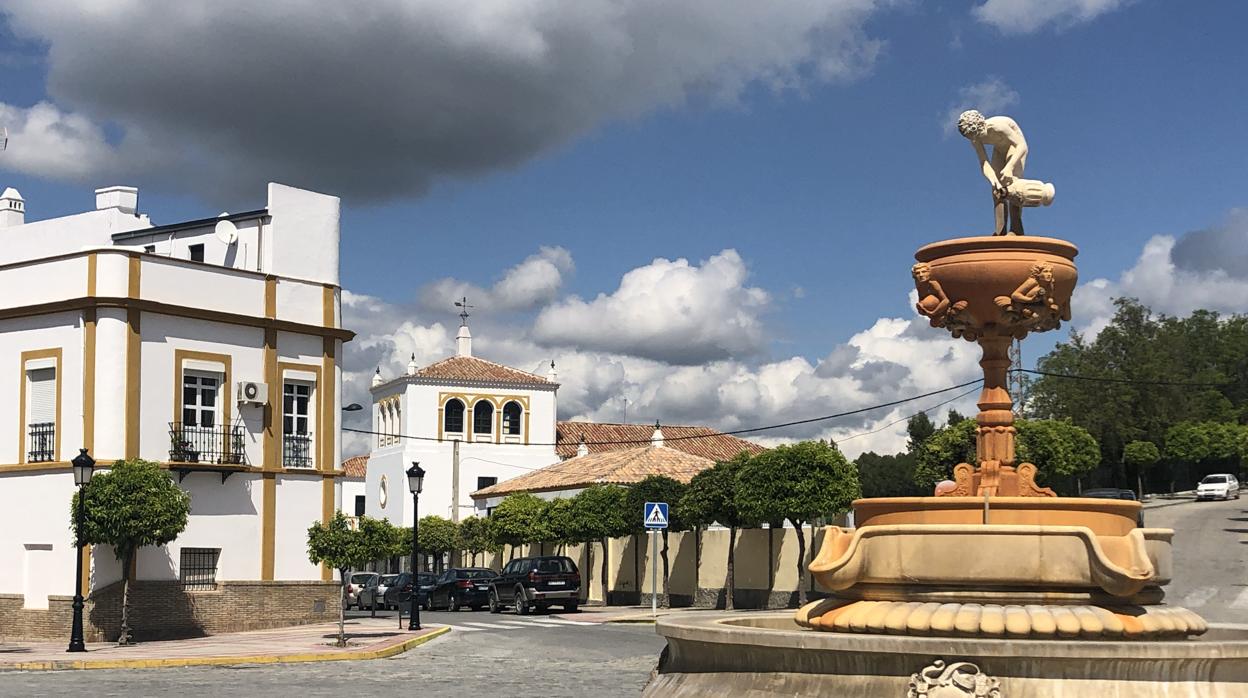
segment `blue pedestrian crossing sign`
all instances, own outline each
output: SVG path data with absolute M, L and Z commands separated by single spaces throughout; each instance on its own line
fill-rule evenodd
M 643 522 L 646 529 L 664 529 L 668 527 L 669 523 L 668 512 L 669 512 L 668 503 L 662 502 L 646 502 L 643 511 Z

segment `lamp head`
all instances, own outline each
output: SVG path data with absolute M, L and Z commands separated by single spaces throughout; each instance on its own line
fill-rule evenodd
M 406 471 L 409 486 L 409 490 L 414 494 L 420 494 L 423 488 L 423 479 L 426 472 L 420 467 L 419 462 L 412 462 L 412 466 Z
M 87 449 L 83 448 L 78 455 L 71 461 L 75 485 L 82 486 L 89 484 L 92 477 L 95 465 L 95 461 L 88 453 Z
M 343 412 L 354 412 L 364 410 L 363 406 L 358 403 L 352 403 L 342 408 Z

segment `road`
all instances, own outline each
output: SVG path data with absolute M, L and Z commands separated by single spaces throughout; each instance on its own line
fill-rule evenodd
M 139 670 L 102 670 L 43 673 L 0 674 L 0 696 L 180 696 L 318 697 L 422 695 L 569 698 L 585 696 L 622 697 L 639 695 L 665 643 L 650 625 L 584 623 L 576 625 L 553 623 L 544 616 L 526 617 L 463 611 L 422 613 L 422 624 L 428 626 L 454 624 L 453 632 L 394 658 L 373 661 Z
M 1147 510 L 1145 514 L 1145 524 L 1150 527 L 1174 528 L 1175 532 L 1173 543 L 1174 580 L 1167 588 L 1166 602 L 1186 607 L 1198 613 L 1211 622 L 1248 624 L 1248 496 L 1241 495 L 1241 499 L 1222 502 L 1193 502 Z

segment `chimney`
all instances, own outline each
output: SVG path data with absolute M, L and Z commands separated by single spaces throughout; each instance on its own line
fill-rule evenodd
M 112 186 L 95 190 L 96 198 L 96 210 L 117 209 L 124 213 L 135 215 L 137 208 L 138 188 L 126 186 Z
M 665 446 L 664 434 L 661 430 L 659 422 L 656 419 L 655 428 L 652 436 L 651 443 L 652 446 L 661 447 Z
M 24 200 L 17 190 L 11 187 L 5 189 L 0 197 L 0 228 L 20 226 L 24 224 L 25 205 Z
M 580 442 L 577 449 L 576 455 L 579 457 L 585 456 L 589 454 L 589 448 L 585 441 L 583 433 L 580 438 Z
M 382 384 L 384 380 L 381 375 L 380 367 L 378 366 L 374 375 L 371 381 L 371 386 L 375 387 Z
M 468 357 L 472 357 L 472 337 L 469 328 L 465 324 L 460 326 L 457 335 L 457 352 L 458 356 Z
M 411 376 L 417 374 L 418 366 L 416 362 L 414 353 L 412 353 L 410 360 L 407 366 L 407 375 Z
M 558 382 L 558 373 L 556 369 L 555 361 L 552 360 L 547 374 L 547 378 L 552 382 Z

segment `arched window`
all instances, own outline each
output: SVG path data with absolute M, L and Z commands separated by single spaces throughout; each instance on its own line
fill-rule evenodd
M 494 409 L 492 404 L 487 400 L 479 400 L 474 407 L 474 423 L 473 434 L 479 434 L 488 435 L 492 433 L 492 424 Z
M 444 410 L 444 432 L 453 433 L 462 433 L 464 430 L 464 414 L 465 410 L 464 403 L 457 399 L 451 399 L 446 404 Z
M 513 401 L 509 401 L 504 405 L 503 412 L 503 433 L 506 435 L 521 435 L 521 425 L 522 409 L 520 403 Z

